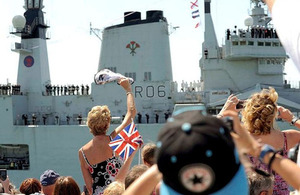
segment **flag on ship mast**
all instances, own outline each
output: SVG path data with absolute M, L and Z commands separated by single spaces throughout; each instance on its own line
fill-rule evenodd
M 137 148 L 143 144 L 142 136 L 139 133 L 133 121 L 130 124 L 121 131 L 109 144 L 110 147 L 125 161 Z
M 190 1 L 191 5 L 190 7 L 192 12 L 191 11 L 192 17 L 193 19 L 197 20 L 196 23 L 195 28 L 198 28 L 200 25 L 200 18 L 199 9 L 198 0 L 193 1 L 195 2 L 191 2 Z

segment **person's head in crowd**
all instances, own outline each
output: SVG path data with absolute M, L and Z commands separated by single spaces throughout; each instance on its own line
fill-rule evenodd
M 105 135 L 107 132 L 110 126 L 111 116 L 109 108 L 105 105 L 103 106 L 94 106 L 90 112 L 88 113 L 87 124 L 89 128 L 91 133 L 95 136 L 100 135 Z
M 54 190 L 55 183 L 57 179 L 60 175 L 56 172 L 52 170 L 46 170 L 40 177 L 40 181 L 42 189 L 42 193 L 46 195 L 52 195 Z
M 271 88 L 267 89 L 264 89 L 260 92 L 253 94 L 244 104 L 244 108 L 242 111 L 242 120 L 246 129 L 252 134 L 255 135 L 263 135 L 270 134 L 271 131 L 274 127 L 274 123 L 275 119 L 277 116 L 277 103 L 278 95 L 274 88 L 269 87 Z
M 113 182 L 107 186 L 107 187 L 104 191 L 103 195 L 122 195 L 124 193 L 125 189 L 124 183 L 123 183 L 119 181 L 115 181 Z
M 149 167 L 153 165 L 155 162 L 155 160 L 154 155 L 157 148 L 155 144 L 153 143 L 149 143 L 145 144 L 142 148 L 141 152 L 142 158 L 143 163 Z
M 230 133 L 229 125 L 225 124 L 222 120 L 212 116 L 206 116 L 199 110 L 190 110 L 178 114 L 168 119 L 168 121 L 161 130 L 158 137 L 156 157 L 158 169 L 163 174 L 163 181 L 160 187 L 160 195 L 167 195 L 190 194 L 201 194 L 222 195 L 226 194 L 235 195 L 248 194 L 249 189 L 245 170 L 239 159 L 239 155 Z
M 53 195 L 79 195 L 81 194 L 80 189 L 78 185 L 74 179 L 70 176 L 61 176 L 56 180 L 55 184 L 54 191 Z
M 268 176 L 260 174 L 256 172 L 251 172 L 247 174 L 248 176 L 249 188 L 249 195 L 272 195 L 273 193 L 273 187 L 274 177 L 272 176 Z
M 20 192 L 26 195 L 28 195 L 41 192 L 41 186 L 40 181 L 35 178 L 28 178 L 26 179 L 21 183 L 20 188 Z
M 132 167 L 128 173 L 125 178 L 125 189 L 126 189 L 138 178 L 148 169 L 148 166 L 147 166 L 143 164 L 138 164 L 140 165 L 136 165 Z

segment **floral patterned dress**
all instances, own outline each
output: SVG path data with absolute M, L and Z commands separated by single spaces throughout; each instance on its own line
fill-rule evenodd
M 273 175 L 274 175 L 274 182 L 273 195 L 289 195 L 290 193 L 289 187 L 286 181 L 285 182 L 281 176 L 280 176 L 275 172 L 271 170 Z M 259 159 L 251 156 L 249 156 L 251 162 L 256 168 L 264 170 L 268 172 L 270 172 L 270 170 L 268 170 L 268 166 L 260 161 Z M 284 145 L 283 149 L 280 154 L 285 157 L 287 158 L 287 152 L 288 154 L 287 145 L 287 139 L 285 134 L 283 131 L 284 141 Z
M 92 184 L 93 190 L 93 195 L 102 195 L 106 187 L 115 180 L 116 175 L 117 175 L 123 163 L 123 162 L 120 157 L 116 157 L 114 151 L 112 157 L 106 160 L 94 165 L 91 165 L 85 155 L 82 148 L 81 147 L 81 151 L 84 158 L 89 167 L 89 171 L 93 179 L 93 186 Z

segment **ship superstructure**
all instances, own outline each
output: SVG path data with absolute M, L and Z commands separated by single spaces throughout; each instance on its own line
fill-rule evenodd
M 284 79 L 284 69 L 287 56 L 283 47 L 276 33 L 276 31 L 270 23 L 271 19 L 266 12 L 264 8 L 264 3 L 259 0 L 252 0 L 253 7 L 249 17 L 245 19 L 245 29 L 226 29 L 225 42 L 220 48 L 216 37 L 210 10 L 210 0 L 205 0 L 205 40 L 202 45 L 202 57 L 200 61 L 202 89 L 204 92 L 203 97 L 208 107 L 214 107 L 223 105 L 227 97 L 232 93 L 239 94 L 239 98 L 246 99 L 255 91 L 260 91 L 262 87 L 267 87 L 272 86 L 279 92 L 279 103 L 295 111 L 300 109 L 299 90 L 291 89 Z
M 173 108 L 174 102 L 172 95 L 175 90 L 172 86 L 173 79 L 170 52 L 168 26 L 167 19 L 163 16 L 163 12 L 158 10 L 154 10 L 146 12 L 146 19 L 141 19 L 141 12 L 124 12 L 124 23 L 105 28 L 103 32 L 100 58 L 98 70 L 107 69 L 120 73 L 135 80 L 133 87 L 136 103 L 139 107 L 138 112 L 143 115 L 143 119 L 147 113 L 153 118 L 155 113 L 160 115 L 161 121 L 164 113 Z M 95 86 L 93 83 L 93 96 L 97 97 L 97 94 L 104 93 L 109 100 L 108 105 L 115 108 L 125 108 L 125 104 L 124 100 L 120 99 L 120 95 L 112 94 L 112 87 L 116 87 L 114 83 L 102 86 Z M 115 116 L 125 114 L 125 110 L 113 110 L 112 112 Z
M 116 88 L 116 83 L 111 83 L 99 86 L 93 83 L 91 86 L 66 86 L 52 85 L 49 70 L 46 40 L 46 31 L 49 27 L 44 22 L 43 14 L 42 10 L 43 6 L 43 0 L 36 4 L 31 4 L 32 1 L 26 1 L 25 6 L 26 11 L 24 15 L 26 23 L 23 28 L 20 27 L 11 33 L 21 36 L 21 43 L 15 43 L 14 51 L 20 54 L 17 80 L 18 92 L 13 94 L 17 96 L 21 104 L 27 106 L 13 106 L 13 112 L 14 124 L 30 124 L 34 120 L 35 124 L 49 125 L 58 124 L 64 125 L 77 124 L 81 123 L 80 120 L 84 120 L 92 106 L 99 103 L 108 105 L 111 109 L 111 112 L 114 117 L 122 117 L 126 112 L 126 102 L 123 96 L 117 93 Z M 147 11 L 147 19 L 141 19 L 141 12 L 125 12 L 124 23 L 106 28 L 103 33 L 103 39 L 98 70 L 106 68 L 132 78 L 135 80 L 133 87 L 136 103 L 139 107 L 139 111 L 144 122 L 146 122 L 146 114 L 149 115 L 150 123 L 156 122 L 155 115 L 159 116 L 158 122 L 165 122 L 164 114 L 172 111 L 175 100 L 174 94 L 177 90 L 173 82 L 168 27 L 167 19 L 163 16 L 163 12 L 158 10 Z

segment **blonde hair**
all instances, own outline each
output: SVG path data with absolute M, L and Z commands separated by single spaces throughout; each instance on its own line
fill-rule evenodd
M 278 95 L 274 88 L 269 87 L 271 88 L 267 89 L 263 89 L 261 92 L 253 94 L 249 99 L 245 102 L 243 111 L 242 112 L 242 120 L 246 128 L 251 134 L 258 135 L 263 135 L 270 134 L 270 130 L 274 128 L 274 124 L 275 118 L 277 114 L 277 103 Z
M 115 181 L 113 182 L 107 186 L 107 187 L 104 191 L 103 195 L 122 195 L 125 190 L 125 188 L 124 183 L 117 181 Z
M 110 125 L 111 118 L 110 111 L 106 105 L 102 106 L 94 106 L 90 112 L 88 113 L 87 124 L 90 130 L 90 131 L 94 136 L 99 135 L 105 135 Z

